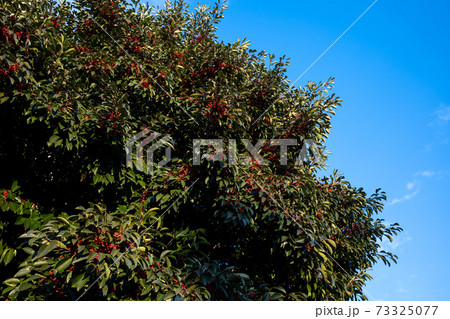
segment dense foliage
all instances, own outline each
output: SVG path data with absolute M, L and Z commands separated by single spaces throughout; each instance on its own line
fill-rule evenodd
M 380 249 L 380 241 L 402 230 L 395 224 L 387 227 L 375 215 L 381 212 L 385 195 L 378 191 L 369 197 L 361 188 L 354 188 L 338 171 L 325 178 L 318 177 L 327 157 L 324 144 L 330 129 L 330 118 L 342 100 L 328 93 L 334 80 L 291 89 L 286 78 L 287 60 L 249 49 L 249 42 L 240 41 L 230 44 L 219 42 L 214 32 L 226 6 L 220 3 L 213 7 L 199 7 L 193 12 L 180 0 L 159 11 L 136 2 L 83 0 L 57 4 L 53 1 L 0 0 L 0 202 L 0 293 L 4 299 L 17 300 L 109 300 L 333 300 L 364 299 L 363 286 L 370 276 L 367 272 L 379 259 L 388 263 L 397 257 Z M 169 137 L 173 160 L 163 167 L 155 166 L 151 175 L 126 166 L 125 142 L 145 128 Z M 193 139 L 222 139 L 227 152 L 230 140 L 236 139 L 237 166 L 203 157 L 200 166 L 192 165 Z M 322 161 L 307 161 L 295 166 L 301 148 L 289 147 L 288 165 L 280 165 L 279 147 L 268 143 L 272 137 L 297 139 L 301 146 L 307 138 L 317 145 Z M 261 165 L 255 160 L 242 160 L 249 155 L 242 139 L 248 139 L 254 145 L 260 138 L 265 140 L 260 154 L 269 165 Z M 154 156 L 163 157 L 163 147 Z

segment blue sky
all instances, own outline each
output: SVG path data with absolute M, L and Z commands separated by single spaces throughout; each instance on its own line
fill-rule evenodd
M 325 81 L 331 76 L 336 78 L 335 93 L 343 99 L 343 104 L 332 121 L 333 127 L 326 147 L 332 152 L 329 171 L 338 168 L 354 186 L 362 186 L 370 194 L 379 186 L 388 194 L 385 210 L 380 216 L 390 222 L 398 222 L 405 230 L 391 243 L 382 244 L 399 256 L 399 263 L 389 267 L 379 263 L 372 272 L 374 280 L 368 283 L 366 291 L 375 300 L 450 300 L 450 253 L 448 236 L 450 223 L 449 208 L 450 170 L 448 163 L 450 152 L 450 62 L 450 1 L 432 1 L 380 0 L 296 83 L 303 86 L 308 80 Z M 342 34 L 353 21 L 372 4 L 374 0 L 308 1 L 303 0 L 278 2 L 262 0 L 231 0 L 218 32 L 220 40 L 231 42 L 246 37 L 255 49 L 291 58 L 288 74 L 291 81 L 297 79 L 319 55 Z M 201 4 L 215 2 L 204 0 Z M 188 1 L 192 6 L 198 1 Z

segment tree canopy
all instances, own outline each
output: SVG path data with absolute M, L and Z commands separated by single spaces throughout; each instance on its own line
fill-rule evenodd
M 252 50 L 246 39 L 229 44 L 219 41 L 216 30 L 226 7 L 223 2 L 190 10 L 183 1 L 176 1 L 159 10 L 137 2 L 82 0 L 72 2 L 0 0 L 0 166 L 2 170 L 0 180 L 0 289 L 2 297 L 12 300 L 348 300 L 368 299 L 362 289 L 370 277 L 368 271 L 379 259 L 388 264 L 397 256 L 380 248 L 382 238 L 392 239 L 401 229 L 397 224 L 385 225 L 377 215 L 382 211 L 385 194 L 379 190 L 370 196 L 361 188 L 353 187 L 338 170 L 326 177 L 318 177 L 326 165 L 327 154 L 325 143 L 331 128 L 331 117 L 342 101 L 330 92 L 334 79 L 292 88 L 286 76 L 287 59 Z M 126 142 L 143 130 L 167 136 L 166 145 L 171 148 L 171 160 L 164 166 L 154 165 L 150 174 L 126 164 Z M 226 153 L 236 152 L 237 164 L 202 156 L 198 166 L 193 161 L 195 139 L 222 139 Z M 309 159 L 298 164 L 301 147 L 290 147 L 287 154 L 287 165 L 280 165 L 280 146 L 269 143 L 273 138 L 294 139 L 301 146 L 312 140 L 321 160 Z M 252 158 L 243 140 L 262 143 L 259 152 L 266 165 Z M 162 148 L 155 151 L 155 157 L 164 158 Z

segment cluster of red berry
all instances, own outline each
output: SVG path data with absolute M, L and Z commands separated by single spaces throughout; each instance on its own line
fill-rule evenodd
M 12 72 L 17 72 L 19 71 L 18 64 L 17 62 L 9 66 L 9 71 Z
M 320 220 L 322 220 L 323 217 L 321 213 L 321 209 L 318 209 L 317 214 L 316 212 L 316 217 Z
M 14 89 L 20 92 L 24 92 L 30 85 L 31 84 L 21 83 L 14 83 L 13 88 L 14 86 Z
M 288 132 L 285 134 L 284 134 L 283 138 L 296 138 L 300 136 L 306 136 L 306 133 L 307 135 L 309 125 L 308 122 L 304 121 L 299 123 L 295 126 Z
M 364 238 L 367 234 L 367 229 L 362 227 L 359 223 L 357 223 L 350 226 L 345 226 L 341 228 L 341 232 L 345 235 L 343 236 L 349 237 Z
M 88 19 L 87 20 L 82 22 L 78 27 L 77 25 L 77 32 L 81 33 L 84 37 L 88 37 L 96 33 L 96 26 L 94 22 L 92 20 Z
M 54 286 L 55 291 L 58 295 L 62 295 L 64 293 L 63 288 L 63 283 L 62 279 L 58 277 L 58 278 L 54 275 L 53 271 L 49 271 L 49 275 L 46 277 L 41 279 L 42 284 L 43 283 L 48 282 L 52 282 Z
M 265 154 L 269 154 L 267 155 L 267 159 L 271 162 L 274 163 L 279 161 L 279 153 L 278 146 L 276 145 L 271 145 L 268 141 L 265 146 L 262 148 L 262 152 Z
M 188 167 L 183 167 L 178 174 L 178 181 L 185 180 L 187 175 L 189 174 L 190 170 L 190 168 Z
M 141 200 L 140 199 L 141 203 L 145 203 L 147 199 L 147 196 L 148 190 L 146 189 L 142 191 Z M 143 208 L 140 209 L 143 210 Z
M 100 14 L 104 16 L 107 21 L 111 23 L 118 19 L 119 18 L 118 5 L 116 2 L 112 1 L 104 1 L 100 3 L 100 8 L 103 8 L 100 10 Z
M 51 22 L 53 26 L 53 27 L 57 28 L 60 27 L 60 24 L 56 18 L 55 18 L 51 20 Z
M 266 96 L 268 92 L 268 89 L 266 88 L 260 88 L 255 90 L 250 94 L 249 99 L 247 102 L 248 105 L 253 106 L 262 106 L 266 104 L 266 100 L 267 100 Z
M 201 34 L 197 35 L 199 36 L 194 37 L 191 41 L 192 43 L 196 43 L 202 41 L 204 38 L 205 37 Z
M 129 36 L 127 40 L 124 45 L 124 48 L 128 51 L 139 53 L 142 51 L 142 46 L 141 48 L 140 43 L 142 43 L 142 39 L 140 37 L 136 36 Z
M 6 26 L 1 27 L 0 38 L 3 41 L 16 44 L 18 45 L 19 44 L 21 40 L 25 40 L 26 38 L 30 38 L 31 36 L 25 32 L 22 31 L 10 32 L 11 30 Z M 15 38 L 16 36 L 17 40 L 16 42 Z
M 326 190 L 329 194 L 332 191 L 333 187 L 332 185 L 328 185 L 320 184 L 321 183 L 317 184 L 317 187 L 321 190 Z
M 222 60 L 214 55 L 213 61 L 207 65 L 204 66 L 191 72 L 191 74 L 182 80 L 181 84 L 184 88 L 193 89 L 197 84 L 202 83 L 207 80 L 216 78 L 219 72 L 221 72 L 228 77 L 231 77 L 239 67 L 227 64 Z M 194 62 L 190 59 L 189 63 L 191 64 Z
M 8 76 L 9 74 L 9 70 L 7 69 L 0 68 L 0 78 L 3 78 Z
M 142 80 L 141 83 L 141 85 L 144 89 L 145 90 L 149 88 L 150 84 L 147 80 Z
M 121 123 L 122 120 L 120 111 L 116 111 L 118 112 L 111 112 L 110 114 L 103 116 L 101 116 L 99 122 L 98 122 L 101 128 L 105 128 L 106 127 L 110 128 L 110 130 L 108 130 L 108 136 L 114 136 L 118 135 L 122 136 L 123 135 Z
M 206 106 L 206 112 L 205 114 L 208 119 L 214 119 L 217 121 L 225 117 L 227 117 L 228 111 L 228 110 L 223 102 L 223 101 L 213 101 L 208 103 Z
M 75 48 L 75 49 L 78 53 L 80 51 L 82 52 L 89 53 L 93 50 L 82 47 L 76 45 Z

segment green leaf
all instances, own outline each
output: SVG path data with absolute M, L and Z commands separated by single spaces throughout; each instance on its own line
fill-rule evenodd
M 70 226 L 70 224 L 65 218 L 61 217 L 57 217 L 55 218 Z
M 54 144 L 59 140 L 59 136 L 55 135 L 54 135 L 50 137 L 49 142 L 50 145 Z
M 333 246 L 334 249 L 336 249 L 336 245 L 335 241 L 331 239 L 327 239 L 328 245 L 329 243 L 332 247 Z
M 152 285 L 148 285 L 141 293 L 142 297 L 143 296 L 147 295 L 151 290 L 152 292 L 153 287 Z
M 19 287 L 19 291 L 22 291 L 27 290 L 33 287 L 34 286 L 30 283 L 26 282 L 22 282 L 20 286 Z
M 162 260 L 165 256 L 171 252 L 171 250 L 166 250 L 162 252 L 160 256 L 160 260 Z
M 9 264 L 9 263 L 15 255 L 15 250 L 10 248 L 7 253 L 6 253 L 3 261 L 5 265 Z
M 106 296 L 108 291 L 108 285 L 104 285 L 102 289 L 103 296 Z
M 35 252 L 32 248 L 28 247 L 24 247 L 23 250 L 24 251 L 28 254 L 32 256 L 32 254 L 33 256 Z
M 12 192 L 17 192 L 15 191 L 19 190 L 20 186 L 19 188 L 17 180 L 13 182 L 11 189 Z
M 88 278 L 84 278 L 85 274 L 83 272 L 81 275 L 80 273 L 77 277 L 76 276 L 72 282 L 71 287 L 78 289 L 76 290 L 78 291 L 82 288 L 87 281 L 88 281 L 89 277 Z
M 125 263 L 129 269 L 132 269 L 133 268 L 133 264 L 131 260 L 127 258 L 124 258 Z
M 45 256 L 59 245 L 59 242 L 55 240 L 53 240 L 49 242 L 51 243 L 47 243 L 41 246 L 36 257 L 33 259 L 38 259 Z
M 72 263 L 73 257 L 67 257 L 59 261 L 56 265 L 55 269 L 57 272 L 61 272 L 66 268 Z
M 114 177 L 112 175 L 108 174 L 106 176 L 107 180 L 111 183 L 114 181 Z
M 29 274 L 31 271 L 31 266 L 27 266 L 29 267 L 26 267 L 18 271 L 14 276 L 15 278 L 19 277 Z
M 73 273 L 73 271 L 71 272 L 69 272 L 66 278 L 66 283 L 69 283 L 72 277 Z
M 318 253 L 322 258 L 324 261 L 325 263 L 328 259 L 328 257 L 323 253 L 319 251 L 318 252 Z
M 3 96 L 5 97 L 1 97 L 0 100 L 0 104 L 2 104 L 9 100 L 9 97 L 7 96 Z
M 17 286 L 20 282 L 20 280 L 16 278 L 10 278 L 6 280 L 2 283 L 11 287 L 13 287 Z

